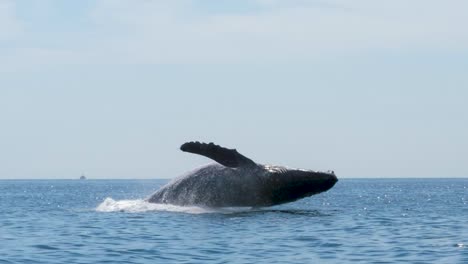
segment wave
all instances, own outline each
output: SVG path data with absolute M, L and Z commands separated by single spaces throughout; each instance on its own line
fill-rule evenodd
M 171 212 L 176 212 L 194 214 L 217 213 L 236 213 L 251 210 L 251 208 L 240 207 L 224 208 L 211 208 L 192 206 L 180 206 L 168 204 L 164 204 L 150 203 L 142 199 L 130 200 L 115 200 L 109 197 L 108 196 L 101 204 L 97 206 L 95 210 L 99 212 L 121 212 L 136 213 L 156 211 Z

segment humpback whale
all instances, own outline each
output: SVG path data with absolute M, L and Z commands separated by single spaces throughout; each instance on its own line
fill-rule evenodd
M 187 142 L 180 147 L 181 151 L 202 155 L 217 162 L 205 165 L 174 179 L 146 199 L 151 203 L 162 203 L 186 206 L 191 205 L 211 207 L 266 207 L 290 202 L 329 190 L 338 180 L 333 172 L 320 172 L 309 170 L 295 169 L 279 166 L 258 164 L 239 153 L 234 149 L 225 148 L 213 143 Z

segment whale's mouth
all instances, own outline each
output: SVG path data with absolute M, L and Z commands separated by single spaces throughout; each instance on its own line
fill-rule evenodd
M 331 185 L 330 188 L 332 188 L 338 181 L 338 180 L 337 176 L 333 173 L 331 174 L 330 175 L 329 184 Z
M 316 185 L 317 191 L 318 192 L 323 192 L 327 191 L 333 187 L 338 181 L 338 179 L 336 175 L 332 172 L 328 172 L 324 173 L 319 173 L 319 174 L 315 176 L 310 176 L 312 177 L 311 182 L 312 185 Z
M 271 191 L 271 203 L 274 205 L 292 202 L 307 197 L 320 193 L 325 192 L 332 188 L 338 180 L 335 174 L 330 172 L 320 172 L 301 170 L 291 170 L 272 175 L 272 185 L 267 189 L 267 193 Z

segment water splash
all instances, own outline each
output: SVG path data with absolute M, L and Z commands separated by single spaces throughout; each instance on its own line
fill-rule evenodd
M 172 212 L 176 212 L 194 214 L 217 213 L 236 213 L 246 211 L 252 208 L 242 208 L 244 207 L 236 208 L 211 208 L 192 206 L 181 206 L 166 204 L 162 204 L 150 203 L 146 201 L 141 199 L 131 200 L 119 200 L 117 201 L 109 197 L 108 196 L 100 205 L 99 204 L 95 210 L 99 212 L 122 212 L 137 213 L 155 211 Z

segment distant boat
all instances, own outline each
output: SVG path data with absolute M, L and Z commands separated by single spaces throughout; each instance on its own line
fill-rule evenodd
M 87 178 L 83 175 L 81 175 L 79 179 L 82 180 L 86 180 Z

